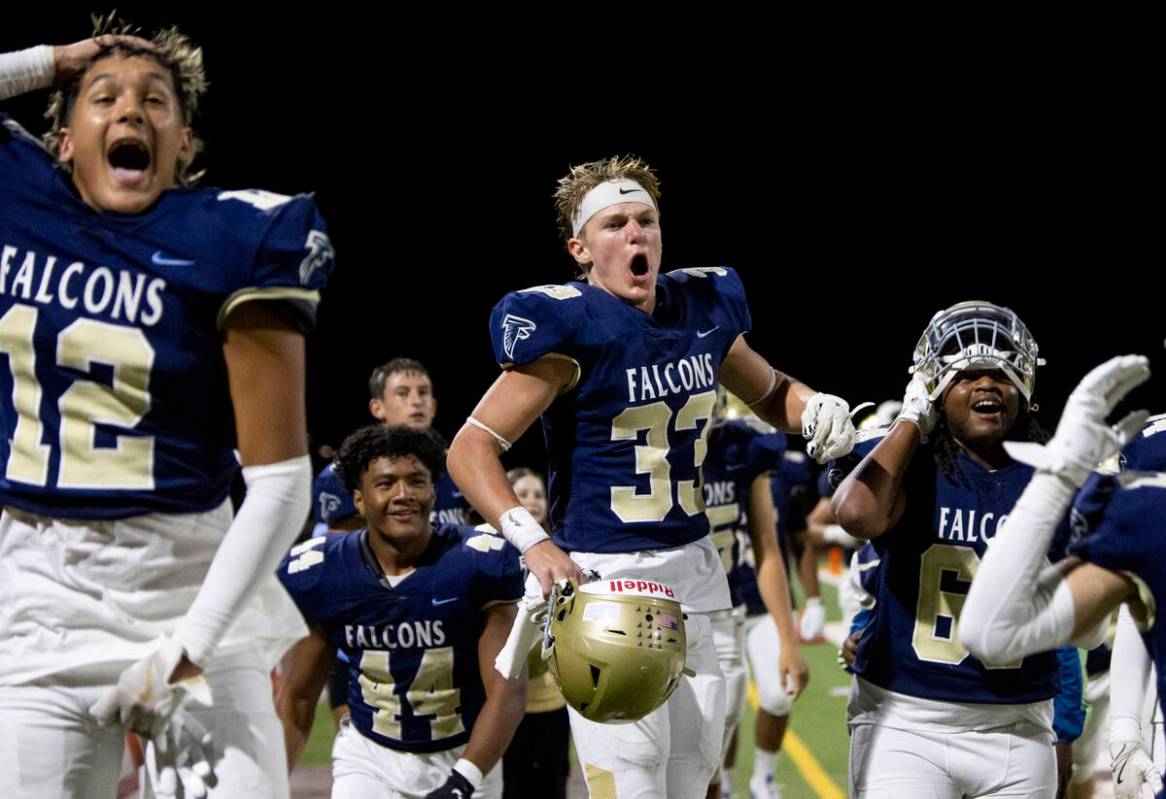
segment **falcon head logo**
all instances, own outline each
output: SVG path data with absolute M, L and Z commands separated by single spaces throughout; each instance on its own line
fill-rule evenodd
M 537 329 L 537 324 L 527 319 L 508 314 L 502 319 L 503 347 L 506 354 L 509 358 L 513 358 L 514 348 L 519 341 L 529 338 L 530 334 Z
M 308 253 L 300 264 L 299 273 L 301 285 L 307 286 L 313 274 L 317 270 L 326 266 L 334 260 L 334 250 L 329 238 L 324 232 L 316 230 L 310 230 L 304 246 Z

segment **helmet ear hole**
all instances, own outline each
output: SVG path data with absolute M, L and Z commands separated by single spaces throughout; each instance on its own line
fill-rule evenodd
M 686 639 L 682 608 L 669 587 L 651 583 L 651 593 L 629 590 L 621 584 L 617 592 L 598 583 L 582 586 L 570 601 L 555 609 L 546 634 L 555 644 L 546 654 L 548 666 L 566 701 L 587 719 L 601 723 L 631 722 L 640 719 L 666 701 L 684 673 Z

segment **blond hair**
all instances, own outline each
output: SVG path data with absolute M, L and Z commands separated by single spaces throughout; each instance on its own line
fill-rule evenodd
M 67 126 L 84 77 L 94 63 L 109 57 L 145 57 L 153 60 L 169 71 L 185 126 L 190 127 L 202 96 L 208 87 L 201 49 L 175 27 L 159 30 L 150 37 L 151 48 L 142 47 L 115 37 L 140 35 L 140 29 L 118 19 L 112 13 L 106 17 L 93 16 L 94 38 L 108 37 L 84 69 L 80 69 L 68 84 L 52 93 L 45 115 L 51 127 L 44 137 L 45 144 L 54 157 L 59 159 L 60 131 Z M 190 161 L 179 161 L 175 175 L 179 186 L 191 186 L 202 176 L 202 172 L 191 172 L 191 161 L 202 149 L 202 141 L 193 135 Z M 71 171 L 71 165 L 63 162 L 62 167 Z
M 572 166 L 568 174 L 559 180 L 553 196 L 560 228 L 565 241 L 575 238 L 573 230 L 574 219 L 585 196 L 594 188 L 603 183 L 625 179 L 636 181 L 648 192 L 658 209 L 660 194 L 659 182 L 651 167 L 637 157 L 629 154 Z

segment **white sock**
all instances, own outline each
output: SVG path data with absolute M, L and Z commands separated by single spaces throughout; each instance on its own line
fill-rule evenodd
M 778 753 L 763 750 L 757 747 L 754 752 L 754 756 L 753 773 L 751 781 L 761 782 L 765 781 L 774 774 Z
M 731 768 L 722 767 L 721 772 L 722 776 L 721 783 L 721 793 L 722 799 L 726 799 L 731 795 L 733 778 L 733 769 Z

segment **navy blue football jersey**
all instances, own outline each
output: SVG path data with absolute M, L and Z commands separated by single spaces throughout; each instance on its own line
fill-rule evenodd
M 313 483 L 313 510 L 317 523 L 329 526 L 354 516 L 357 512 L 351 495 L 331 463 L 319 472 Z M 432 523 L 466 524 L 468 520 L 469 504 L 447 473 L 442 472 L 438 477 L 435 487 L 435 506 L 431 519 Z
M 778 521 L 779 542 L 784 553 L 790 552 L 792 547 L 791 535 L 805 529 L 807 517 L 818 497 L 808 458 L 803 452 L 787 449 L 783 455 L 781 467 L 771 475 L 771 492 Z
M 961 451 L 957 458 L 959 474 L 948 476 L 937 468 L 930 448 L 921 446 L 914 456 L 902 484 L 908 500 L 902 519 L 891 529 L 871 542 L 880 562 L 875 583 L 876 611 L 862 634 L 853 671 L 885 689 L 932 700 L 995 704 L 1023 704 L 1051 698 L 1057 690 L 1058 661 L 1054 652 L 1038 653 L 1011 664 L 988 668 L 970 655 L 959 640 L 958 627 L 960 612 L 981 558 L 1032 476 L 1032 467 L 1014 462 L 995 471 L 983 468 Z M 835 487 L 886 435 L 886 429 L 863 434 L 850 456 L 830 464 L 831 481 Z M 1060 527 L 1067 530 L 1067 514 Z
M 1166 435 L 1159 435 L 1166 431 L 1166 415 L 1156 415 L 1147 420 L 1144 426 L 1126 445 L 1116 459 L 1090 475 L 1074 499 L 1072 511 L 1072 537 L 1076 539 L 1089 534 L 1099 523 L 1111 496 L 1119 488 L 1120 482 L 1116 475 L 1120 472 L 1166 472 Z
M 742 420 L 733 420 L 715 427 L 710 435 L 708 453 L 703 466 L 704 478 L 704 496 L 711 538 L 721 557 L 729 583 L 732 605 L 761 605 L 761 599 L 757 588 L 754 554 L 748 528 L 748 515 L 752 483 L 759 476 L 780 468 L 786 447 L 785 436 L 760 423 Z
M 1166 696 L 1166 625 L 1163 621 L 1163 609 L 1166 605 L 1166 537 L 1162 533 L 1162 525 L 1166 515 L 1166 472 L 1138 472 L 1115 478 L 1115 489 L 1109 494 L 1099 520 L 1088 534 L 1070 547 L 1069 553 L 1114 572 L 1123 574 L 1134 579 L 1143 602 L 1152 614 L 1152 624 L 1145 638 L 1155 662 L 1159 698 Z
M 0 503 L 48 516 L 96 519 L 119 518 L 150 512 L 188 513 L 207 510 L 225 501 L 236 470 L 234 420 L 222 350 L 222 327 L 231 310 L 250 300 L 274 301 L 302 331 L 312 327 L 320 290 L 333 266 L 333 250 L 312 197 L 211 189 L 174 189 L 164 192 L 152 208 L 141 214 L 98 213 L 79 198 L 68 175 L 12 119 L 0 114 L 0 395 Z
M 383 574 L 371 550 L 365 530 L 317 537 L 293 548 L 278 569 L 278 575 L 309 624 L 321 630 L 349 663 L 348 701 L 353 725 L 365 736 L 391 749 L 414 752 L 444 751 L 466 743 L 485 698 L 479 670 L 478 643 L 482 627 L 481 611 L 492 604 L 515 601 L 523 595 L 523 585 L 518 552 L 498 535 L 463 526 L 439 525 L 415 570 L 394 587 Z
M 741 283 L 734 270 L 718 267 L 674 271 L 658 277 L 656 310 L 650 316 L 601 289 L 582 283 L 538 287 L 508 294 L 495 306 L 489 324 L 496 357 L 503 369 L 548 357 L 568 358 L 579 369 L 576 383 L 556 399 L 542 418 L 548 453 L 550 514 L 555 542 L 566 551 L 623 552 L 675 547 L 698 540 L 708 533 L 701 478 L 721 362 L 738 336 L 750 329 L 750 317 Z

